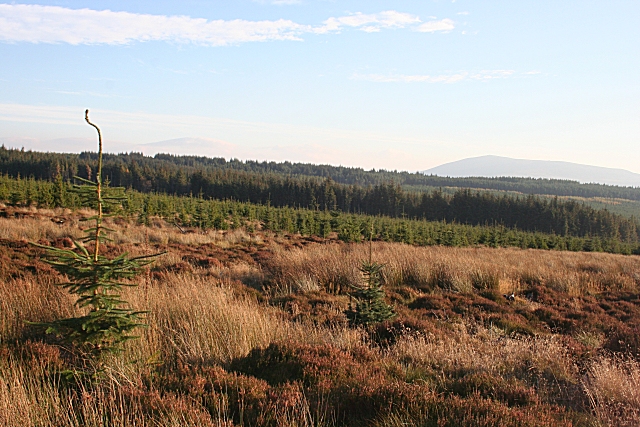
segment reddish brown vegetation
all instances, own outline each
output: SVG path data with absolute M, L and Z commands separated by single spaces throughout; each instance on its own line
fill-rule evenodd
M 0 422 L 13 426 L 16 416 L 28 420 L 21 425 L 50 425 L 51 417 L 92 420 L 101 412 L 110 414 L 112 425 L 274 426 L 329 425 L 509 426 L 634 425 L 640 420 L 640 400 L 635 392 L 624 391 L 640 384 L 640 261 L 637 257 L 487 248 L 426 248 L 374 243 L 373 259 L 386 264 L 383 275 L 388 298 L 399 315 L 393 320 L 365 330 L 349 330 L 344 311 L 349 306 L 348 286 L 358 279 L 358 262 L 366 257 L 366 247 L 290 236 L 236 234 L 220 235 L 184 234 L 161 223 L 148 229 L 127 223 L 117 224 L 118 250 L 134 254 L 165 250 L 169 253 L 148 271 L 138 292 L 126 296 L 140 308 L 150 309 L 149 328 L 138 342 L 130 343 L 128 358 L 149 362 L 130 365 L 114 359 L 108 382 L 92 388 L 67 387 L 54 374 L 65 365 L 65 351 L 23 321 L 46 321 L 71 311 L 69 297 L 53 283 L 63 280 L 37 258 L 38 249 L 8 233 L 30 233 L 43 243 L 68 247 L 73 218 L 62 225 L 43 219 L 4 220 L 16 226 L 0 235 L 0 284 L 3 294 L 0 322 Z

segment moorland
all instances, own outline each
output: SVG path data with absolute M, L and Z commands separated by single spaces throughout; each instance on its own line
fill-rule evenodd
M 450 195 L 434 190 L 415 192 L 394 181 L 362 184 L 340 183 L 333 175 L 313 177 L 247 171 L 167 166 L 167 181 L 140 173 L 128 163 L 117 166 L 132 183 L 107 172 L 111 184 L 127 187 L 122 211 L 104 221 L 112 231 L 104 255 L 163 253 L 123 290 L 122 297 L 136 310 L 145 310 L 144 324 L 118 353 L 104 357 L 99 380 L 65 375 L 77 356 L 60 338 L 44 332 L 39 324 L 83 314 L 71 294 L 57 284 L 68 280 L 46 262 L 46 251 L 40 245 L 71 249 L 90 225 L 82 220 L 95 214 L 91 207 L 83 207 L 66 174 L 90 178 L 95 169 L 89 154 L 85 163 L 62 162 L 55 154 L 22 152 L 24 157 L 55 159 L 30 170 L 48 171 L 47 177 L 3 168 L 0 189 L 0 424 L 10 426 L 463 426 L 634 426 L 640 424 L 640 266 L 637 219 L 577 202 L 531 195 L 520 197 L 468 190 Z M 355 288 L 363 285 L 362 265 L 368 258 L 379 264 L 384 299 L 394 310 L 393 318 L 363 325 L 350 321 Z M 630 196 L 635 189 L 610 188 Z

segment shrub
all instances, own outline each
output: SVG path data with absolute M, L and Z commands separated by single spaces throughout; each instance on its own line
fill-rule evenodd
M 636 326 L 628 326 L 623 324 L 619 324 L 612 331 L 603 345 L 604 348 L 613 352 L 622 354 L 626 354 L 634 357 L 640 359 L 640 327 Z

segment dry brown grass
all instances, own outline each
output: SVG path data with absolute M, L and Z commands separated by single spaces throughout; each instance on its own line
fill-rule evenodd
M 275 308 L 262 305 L 249 297 L 235 294 L 230 276 L 242 275 L 232 266 L 228 269 L 217 267 L 214 272 L 224 277 L 220 279 L 205 269 L 176 273 L 166 272 L 144 277 L 138 288 L 126 290 L 123 295 L 135 308 L 149 310 L 146 321 L 149 327 L 139 330 L 141 339 L 129 342 L 124 354 L 107 360 L 107 378 L 100 387 L 77 391 L 61 392 L 65 388 L 48 377 L 48 371 L 43 364 L 22 361 L 10 352 L 0 355 L 0 426 L 102 426 L 106 415 L 110 426 L 230 426 L 227 412 L 213 417 L 197 402 L 187 397 L 161 395 L 157 392 L 137 391 L 149 369 L 146 362 L 203 366 L 228 365 L 231 360 L 247 355 L 252 349 L 265 347 L 274 342 L 292 340 L 296 342 L 350 349 L 363 343 L 363 333 L 347 328 L 324 328 L 313 325 L 290 322 Z M 71 296 L 53 284 L 55 277 L 36 277 L 30 276 L 0 283 L 3 296 L 0 314 L 0 344 L 12 342 L 30 328 L 24 321 L 44 321 L 76 315 Z M 156 409 L 150 412 L 149 405 Z
M 28 366 L 14 358 L 0 358 L 0 425 L 7 427 L 28 427 L 51 426 L 63 427 L 110 426 L 116 427 L 147 426 L 179 427 L 183 426 L 204 427 L 216 427 L 231 426 L 222 413 L 218 420 L 212 420 L 206 409 L 187 399 L 176 396 L 165 399 L 154 393 L 136 393 L 130 383 L 114 377 L 107 379 L 98 386 L 85 386 L 81 384 L 65 392 L 57 380 L 51 381 L 45 369 Z
M 385 264 L 384 277 L 386 286 L 411 286 L 421 289 L 432 289 L 436 287 L 463 292 L 471 290 L 478 274 L 498 278 L 501 292 L 517 292 L 532 285 L 542 285 L 573 295 L 581 295 L 609 291 L 637 291 L 640 284 L 640 258 L 636 257 L 601 253 L 563 252 L 509 248 L 490 249 L 484 248 L 417 247 L 401 244 L 377 242 L 373 244 L 373 260 Z M 326 291 L 344 290 L 345 286 L 358 280 L 360 261 L 368 258 L 368 245 L 346 245 L 330 243 L 310 247 L 276 251 L 271 267 L 277 283 L 284 288 L 299 288 L 298 283 L 307 281 L 310 276 Z
M 141 339 L 133 342 L 128 348 L 136 360 L 145 360 L 152 357 L 178 359 L 188 363 L 227 364 L 231 359 L 246 355 L 252 348 L 265 347 L 276 341 L 292 339 L 311 344 L 329 344 L 342 348 L 350 348 L 362 341 L 361 333 L 347 328 L 319 328 L 313 325 L 298 324 L 285 320 L 276 308 L 261 305 L 249 297 L 235 295 L 229 280 L 222 280 L 208 274 L 205 269 L 195 273 L 165 273 L 152 279 L 148 277 L 144 278 L 139 288 L 125 289 L 123 296 L 134 308 L 149 311 L 146 322 L 149 326 L 141 331 Z M 14 340 L 31 327 L 26 322 L 38 322 L 77 315 L 71 296 L 55 285 L 52 277 L 44 276 L 40 278 L 22 278 L 0 283 L 0 289 L 2 293 L 0 317 L 0 343 Z
M 550 381 L 577 382 L 577 369 L 564 347 L 556 337 L 510 337 L 498 330 L 487 329 L 459 322 L 451 334 L 437 337 L 428 335 L 412 335 L 402 338 L 388 352 L 388 356 L 395 360 L 401 360 L 409 371 L 423 367 L 440 372 L 443 379 L 446 373 L 463 372 L 467 375 L 477 373 L 488 374 L 495 377 L 538 378 L 544 378 Z
M 252 235 L 241 229 L 228 231 L 210 230 L 205 232 L 189 229 L 184 232 L 176 227 L 161 220 L 154 221 L 152 226 L 144 226 L 130 222 L 107 219 L 104 223 L 115 232 L 112 236 L 114 244 L 168 244 L 199 245 L 212 243 L 224 247 L 247 243 L 256 244 L 263 244 L 262 237 L 258 235 Z M 0 239 L 34 242 L 42 240 L 52 240 L 68 237 L 79 240 L 83 235 L 82 228 L 88 228 L 88 224 L 79 220 L 94 214 L 89 210 L 81 210 L 73 213 L 65 209 L 48 210 L 31 208 L 16 212 L 27 216 L 16 218 L 0 218 Z M 64 218 L 65 222 L 61 224 L 53 222 L 51 218 Z
M 76 239 L 82 238 L 83 234 L 79 226 L 77 219 L 71 219 L 60 225 L 48 220 L 37 218 L 25 217 L 27 218 L 15 219 L 0 218 L 0 238 L 5 239 L 19 241 L 37 242 L 43 239 L 52 240 L 59 238 L 70 237 Z
M 602 356 L 593 361 L 589 366 L 584 382 L 584 386 L 592 405 L 594 411 L 599 419 L 610 426 L 640 426 L 640 363 L 636 360 L 618 357 Z
M 227 365 L 232 359 L 247 355 L 253 348 L 263 348 L 274 342 L 291 339 L 312 344 L 330 344 L 340 348 L 350 348 L 362 342 L 361 333 L 345 328 L 319 328 L 312 325 L 296 324 L 284 319 L 276 308 L 265 306 L 248 297 L 234 295 L 233 289 L 228 286 L 229 282 L 204 274 L 167 273 L 156 279 L 143 283 L 141 287 L 128 292 L 124 296 L 133 306 L 150 310 L 147 320 L 149 326 L 143 333 L 141 339 L 133 343 L 131 351 L 146 359 L 156 354 L 165 359 L 180 360 L 187 363 Z
M 55 285 L 55 279 L 50 276 L 43 276 L 36 281 L 31 278 L 18 278 L 5 281 L 0 280 L 0 331 L 0 343 L 14 340 L 23 335 L 28 326 L 25 321 L 38 322 L 44 322 L 59 318 L 74 316 L 78 314 L 73 306 L 74 300 L 67 292 Z

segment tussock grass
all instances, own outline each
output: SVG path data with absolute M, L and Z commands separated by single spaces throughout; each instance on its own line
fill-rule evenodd
M 38 218 L 24 217 L 26 218 L 14 219 L 0 218 L 0 238 L 18 241 L 22 241 L 37 242 L 43 239 L 52 240 L 59 238 L 70 237 L 74 239 L 79 239 L 84 235 L 78 225 L 78 219 L 71 219 L 62 224 L 57 224 L 49 220 Z M 51 219 L 55 216 L 51 214 Z M 39 215 L 42 212 L 38 211 Z M 60 213 L 65 213 L 61 210 Z
M 596 415 L 602 421 L 608 425 L 625 427 L 636 426 L 640 425 L 640 362 L 629 358 L 603 356 L 592 361 L 588 368 L 584 382 L 584 386 Z
M 133 341 L 127 349 L 136 360 L 145 360 L 154 357 L 164 360 L 179 360 L 189 363 L 226 364 L 234 358 L 246 355 L 253 348 L 266 346 L 275 341 L 293 339 L 312 344 L 330 344 L 342 348 L 350 348 L 361 342 L 363 336 L 357 331 L 345 328 L 320 328 L 310 324 L 294 324 L 284 319 L 277 309 L 259 304 L 249 297 L 235 295 L 228 282 L 205 274 L 183 273 L 164 273 L 158 278 L 148 278 L 135 290 L 125 290 L 123 296 L 134 308 L 150 311 L 145 320 L 148 326 L 140 331 L 140 340 Z M 55 278 L 45 276 L 40 278 L 22 278 L 0 283 L 0 291 L 4 296 L 0 301 L 0 342 L 12 341 L 33 330 L 26 322 L 40 322 L 78 314 L 69 295 L 54 284 Z
M 187 427 L 215 427 L 230 426 L 223 413 L 218 419 L 212 419 L 206 408 L 189 399 L 173 395 L 162 398 L 158 393 L 137 391 L 130 383 L 123 383 L 114 377 L 110 377 L 99 385 L 89 386 L 79 383 L 74 387 L 66 388 L 60 378 L 51 376 L 47 370 L 28 366 L 13 357 L 0 358 L 0 425 L 7 427 L 36 427 L 45 426 L 68 427 L 104 426 L 123 427 L 138 426 Z
M 152 278 L 148 276 L 138 289 L 126 291 L 123 296 L 136 308 L 144 308 L 150 311 L 146 318 L 147 327 L 139 331 L 140 339 L 128 343 L 124 354 L 106 360 L 107 378 L 98 386 L 88 387 L 81 385 L 69 389 L 58 377 L 52 376 L 46 362 L 35 362 L 45 357 L 44 353 L 29 356 L 26 362 L 21 359 L 23 345 L 0 354 L 0 425 L 14 426 L 103 426 L 106 418 L 109 426 L 232 426 L 228 409 L 213 416 L 198 401 L 186 396 L 166 394 L 143 385 L 149 383 L 148 373 L 153 366 L 146 363 L 159 363 L 169 368 L 179 366 L 228 366 L 232 360 L 246 355 L 253 349 L 266 347 L 273 342 L 288 341 L 347 349 L 363 345 L 362 331 L 343 328 L 324 328 L 309 324 L 293 323 L 283 318 L 276 308 L 261 305 L 250 297 L 235 295 L 228 281 L 211 276 L 203 269 L 194 273 L 162 273 Z M 3 283 L 4 301 L 2 316 L 2 343 L 13 341 L 29 328 L 25 320 L 46 320 L 68 315 L 73 301 L 53 283 L 52 277 L 32 277 Z M 291 421 L 288 425 L 312 425 L 307 411 L 293 411 L 304 415 L 305 424 L 299 424 L 288 408 L 278 419 Z M 60 356 L 53 347 L 43 344 L 39 351 L 54 352 L 51 363 L 61 365 Z
M 37 322 L 45 322 L 60 318 L 65 318 L 78 314 L 73 306 L 74 300 L 70 295 L 55 284 L 55 279 L 50 276 L 44 276 L 35 281 L 32 277 L 6 280 L 0 280 L 0 332 L 0 343 L 12 341 L 20 338 L 32 328 L 27 325 L 26 321 Z
M 217 230 L 209 230 L 205 232 L 189 229 L 184 232 L 175 226 L 159 220 L 152 226 L 146 226 L 124 221 L 116 221 L 107 218 L 104 223 L 115 231 L 113 237 L 113 244 L 160 244 L 164 245 L 173 243 L 187 245 L 217 244 L 222 247 L 228 247 L 243 243 L 262 244 L 264 239 L 259 235 L 252 235 L 241 229 L 225 231 Z M 82 229 L 88 228 L 88 224 L 79 219 L 94 215 L 93 211 L 84 209 L 72 213 L 67 209 L 59 209 L 53 210 L 32 208 L 23 210 L 26 216 L 18 218 L 0 218 L 0 239 L 34 242 L 42 240 L 53 240 L 68 237 L 77 240 L 83 236 Z M 51 219 L 63 218 L 65 223 L 59 224 Z
M 250 299 L 235 298 L 231 290 L 221 287 L 221 283 L 216 279 L 193 275 L 166 274 L 159 280 L 143 285 L 142 292 L 133 292 L 127 296 L 135 306 L 147 307 L 150 312 L 147 318 L 149 327 L 141 341 L 135 344 L 145 349 L 165 353 L 170 360 L 175 357 L 190 362 L 226 364 L 234 358 L 244 355 L 254 348 L 267 346 L 272 341 L 285 338 L 288 334 L 289 325 L 277 317 L 275 312 L 259 305 Z M 143 301 L 135 301 L 136 296 L 144 297 Z
M 610 291 L 637 291 L 640 286 L 640 259 L 636 257 L 598 253 L 572 252 L 556 252 L 510 248 L 486 249 L 482 248 L 420 247 L 391 243 L 373 242 L 373 260 L 384 264 L 383 277 L 386 287 L 410 286 L 425 291 L 437 289 L 469 292 L 474 288 L 497 289 L 502 292 L 517 292 L 534 285 L 543 285 L 573 295 L 582 295 Z M 279 286 L 294 288 L 307 277 L 314 277 L 320 286 L 327 291 L 338 292 L 348 290 L 348 284 L 359 281 L 358 269 L 360 260 L 368 258 L 368 245 L 354 245 L 330 244 L 276 251 L 270 267 Z
M 459 323 L 455 332 L 447 336 L 411 335 L 401 339 L 387 353 L 393 360 L 401 360 L 406 368 L 408 375 L 419 375 L 421 369 L 435 372 L 440 374 L 436 379 L 447 378 L 442 374 L 460 373 L 467 375 L 482 373 L 498 378 L 512 377 L 537 382 L 543 379 L 553 382 L 576 382 L 577 369 L 569 356 L 565 347 L 554 337 L 515 337 L 505 336 L 501 331 L 482 328 Z
M 140 292 L 133 291 L 125 297 L 136 307 L 146 307 L 150 312 L 147 318 L 148 327 L 140 340 L 133 343 L 138 351 L 150 357 L 157 352 L 165 360 L 179 360 L 189 363 L 227 365 L 232 359 L 247 355 L 253 348 L 263 348 L 274 342 L 291 339 L 314 344 L 321 343 L 349 348 L 361 342 L 361 335 L 349 329 L 318 328 L 313 325 L 294 324 L 284 319 L 277 309 L 258 304 L 253 298 L 235 296 L 233 290 L 225 286 L 223 281 L 210 277 L 192 274 L 180 274 L 168 273 L 158 280 L 143 284 Z

